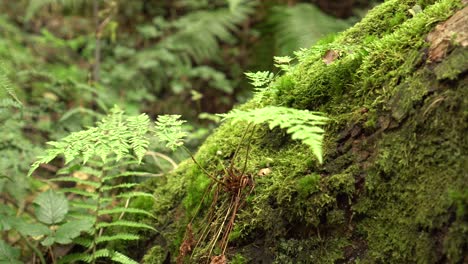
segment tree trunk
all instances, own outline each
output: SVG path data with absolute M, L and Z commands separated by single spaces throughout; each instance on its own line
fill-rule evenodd
M 219 226 L 227 214 L 225 208 L 234 195 L 227 192 L 203 194 L 212 183 L 194 163 L 187 161 L 165 179 L 156 180 L 148 184 L 148 188 L 154 188 L 157 201 L 154 211 L 157 220 L 154 224 L 160 232 L 153 240 L 143 263 L 163 263 L 178 258 L 189 263 L 230 263 L 373 263 L 467 263 L 468 211 L 468 162 L 467 158 L 468 104 L 467 74 L 468 66 L 468 9 L 461 2 L 450 0 L 430 1 L 390 0 L 371 11 L 364 20 L 337 37 L 333 42 L 309 49 L 294 68 L 274 82 L 262 98 L 256 97 L 239 108 L 248 109 L 271 105 L 278 105 L 324 112 L 332 120 L 326 128 L 324 165 L 320 165 L 307 147 L 288 138 L 284 131 L 258 127 L 254 134 L 247 154 L 248 139 L 244 139 L 238 153 L 234 155 L 247 125 L 224 123 L 202 146 L 196 156 L 197 161 L 212 174 L 220 177 L 225 173 L 222 168 L 234 157 L 235 173 L 241 173 L 243 162 L 248 155 L 244 182 L 253 189 L 238 207 L 225 255 L 217 248 L 221 240 L 210 234 L 219 233 L 220 239 L 229 232 Z M 210 235 L 201 235 L 205 229 Z M 324 56 L 331 53 L 337 56 Z

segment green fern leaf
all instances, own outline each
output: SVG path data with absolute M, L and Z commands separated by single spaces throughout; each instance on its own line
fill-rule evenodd
M 106 209 L 100 210 L 98 214 L 101 215 L 119 214 L 121 213 L 138 214 L 147 215 L 147 216 L 155 218 L 155 216 L 145 210 L 134 208 L 116 207 L 111 209 Z
M 86 248 L 90 248 L 92 246 L 93 242 L 93 240 L 92 239 L 87 237 L 81 236 L 82 237 L 78 237 L 73 240 L 74 243 L 82 246 Z
M 104 228 L 113 226 L 117 226 L 130 227 L 142 229 L 149 229 L 155 231 L 156 231 L 156 229 L 148 225 L 141 223 L 131 221 L 121 220 L 116 220 L 118 221 L 108 222 L 104 222 L 98 223 L 97 228 Z
M 123 193 L 115 196 L 115 198 L 102 198 L 101 201 L 104 202 L 108 202 L 112 201 L 116 198 L 123 198 L 128 199 L 126 198 L 141 197 L 146 197 L 154 199 L 154 197 L 152 194 L 143 192 L 129 192 L 127 193 Z
M 155 130 L 158 137 L 161 141 L 166 143 L 166 147 L 167 147 L 173 150 L 182 145 L 183 145 L 183 138 L 187 136 L 187 133 L 182 131 L 181 126 L 187 121 L 179 120 L 180 115 L 160 115 L 155 123 L 156 125 Z
M 133 260 L 127 256 L 117 251 L 113 253 L 111 259 L 112 260 L 115 262 L 121 263 L 124 264 L 137 264 L 139 263 Z
M 124 184 L 120 184 L 111 186 L 105 186 L 101 188 L 102 193 L 103 192 L 118 189 L 127 189 L 135 187 L 139 185 L 138 183 L 122 183 Z
M 129 157 L 131 150 L 137 157 L 140 162 L 149 144 L 146 134 L 149 124 L 149 118 L 145 115 L 141 115 L 137 117 L 128 117 L 124 115 L 124 112 L 115 106 L 111 111 L 109 115 L 102 119 L 96 126 L 83 131 L 75 132 L 57 142 L 47 142 L 52 148 L 47 149 L 44 155 L 39 157 L 37 161 L 31 166 L 28 176 L 43 163 L 48 163 L 56 157 L 62 154 L 65 158 L 65 164 L 77 159 L 81 159 L 85 163 L 96 156 L 101 158 L 104 164 L 109 156 L 114 155 L 115 160 L 119 161 L 125 157 Z
M 48 180 L 53 182 L 57 181 L 66 182 L 73 182 L 89 186 L 96 188 L 97 188 L 101 185 L 99 183 L 87 180 L 83 180 L 76 177 L 70 177 L 66 176 L 68 177 L 59 177 Z
M 298 139 L 304 144 L 308 145 L 321 164 L 323 162 L 322 143 L 324 135 L 324 130 L 319 127 L 325 125 L 328 119 L 319 113 L 306 110 L 299 110 L 290 108 L 269 106 L 268 107 L 246 111 L 234 110 L 227 114 L 219 115 L 226 119 L 230 119 L 234 122 L 245 121 L 257 124 L 267 123 L 270 129 L 277 127 L 284 129 L 287 129 L 287 133 L 291 134 L 293 139 Z
M 102 178 L 103 182 L 109 181 L 118 178 L 125 177 L 142 176 L 151 176 L 152 174 L 147 172 L 129 171 L 116 175 L 112 175 L 106 176 Z
M 76 194 L 84 197 L 88 197 L 94 199 L 94 200 L 98 198 L 98 194 L 97 193 L 87 192 L 87 191 L 76 188 L 63 188 L 57 191 L 62 192 L 66 192 Z
M 122 240 L 127 241 L 138 240 L 141 238 L 137 235 L 126 233 L 119 233 L 119 234 L 108 236 L 101 236 L 96 239 L 96 244 L 100 244 L 106 242 Z
M 250 72 L 246 72 L 245 74 L 251 81 L 250 83 L 255 87 L 263 87 L 267 86 L 272 82 L 274 78 L 274 74 L 268 71 L 259 71 L 254 73 Z

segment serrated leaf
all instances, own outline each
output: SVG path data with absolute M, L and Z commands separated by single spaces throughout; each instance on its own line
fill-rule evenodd
M 97 225 L 97 228 L 103 228 L 107 227 L 116 226 L 130 227 L 144 229 L 149 229 L 155 231 L 156 231 L 156 229 L 150 226 L 145 224 L 132 221 L 120 220 L 116 221 L 110 222 L 102 222 Z
M 154 218 L 154 215 L 142 209 L 134 208 L 116 207 L 116 208 L 100 210 L 99 213 L 99 215 L 103 215 L 121 213 L 140 214 L 146 215 Z
M 188 134 L 181 129 L 182 124 L 186 122 L 185 120 L 179 120 L 180 115 L 160 115 L 157 119 L 155 129 L 156 134 L 160 141 L 165 142 L 167 147 L 174 150 L 178 147 L 183 145 L 183 140 Z
M 236 109 L 226 114 L 220 115 L 225 119 L 231 119 L 231 122 L 247 121 L 256 124 L 266 123 L 272 129 L 278 126 L 283 129 L 287 129 L 286 132 L 291 135 L 292 139 L 297 139 L 311 148 L 312 152 L 316 157 L 320 164 L 323 162 L 322 144 L 324 131 L 320 126 L 325 124 L 328 119 L 317 112 L 313 112 L 306 110 L 300 110 L 291 108 L 281 107 L 269 106 L 263 108 L 241 111 Z M 287 61 L 287 59 L 282 59 L 282 61 Z
M 105 242 L 121 240 L 129 241 L 132 240 L 138 240 L 141 238 L 137 235 L 126 233 L 120 233 L 115 235 L 109 236 L 101 236 L 96 239 L 96 244 L 99 244 Z
M 133 260 L 127 256 L 119 252 L 114 252 L 112 255 L 111 259 L 115 262 L 117 262 L 123 264 L 137 264 L 139 263 Z
M 68 212 L 69 207 L 68 205 L 68 201 L 65 196 L 61 193 L 57 193 L 51 190 L 42 193 L 37 196 L 34 203 L 38 205 L 38 208 L 36 208 L 36 216 L 39 221 L 46 224 L 50 225 L 60 223 L 65 217 Z

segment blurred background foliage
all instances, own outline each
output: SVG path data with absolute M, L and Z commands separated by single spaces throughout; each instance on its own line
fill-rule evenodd
M 343 30 L 359 20 L 366 10 L 379 2 L 364 0 L 315 0 L 309 1 L 287 0 L 170 0 L 164 1 L 142 0 L 0 0 L 0 199 L 14 208 L 20 215 L 32 201 L 31 194 L 44 187 L 38 179 L 50 177 L 63 163 L 59 160 L 40 169 L 35 178 L 27 179 L 25 175 L 35 156 L 43 150 L 45 141 L 58 139 L 91 125 L 106 113 L 114 105 L 118 105 L 129 114 L 144 112 L 154 118 L 159 114 L 180 114 L 192 124 L 187 129 L 191 131 L 188 146 L 194 149 L 216 125 L 211 114 L 225 112 L 250 98 L 252 88 L 245 77 L 244 72 L 263 70 L 274 71 L 273 56 L 291 55 L 293 51 L 309 47 L 319 39 Z M 146 170 L 157 173 L 173 168 L 170 163 L 147 157 Z M 170 158 L 178 161 L 186 157 L 176 152 Z M 159 152 L 164 152 L 157 141 L 151 148 Z M 5 241 L 16 239 L 2 235 Z

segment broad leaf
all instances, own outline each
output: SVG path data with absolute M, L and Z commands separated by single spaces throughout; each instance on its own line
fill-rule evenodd
M 42 193 L 35 199 L 34 203 L 39 206 L 36 211 L 36 215 L 37 219 L 43 223 L 50 225 L 60 223 L 68 212 L 69 207 L 68 202 L 64 194 L 55 192 L 51 190 L 49 190 L 43 193 Z
M 45 235 L 49 235 L 51 232 L 48 227 L 42 224 L 38 223 L 28 223 L 22 220 L 19 220 L 14 226 L 15 229 L 20 233 L 25 236 L 29 236 L 35 239 L 39 239 L 43 236 Z

